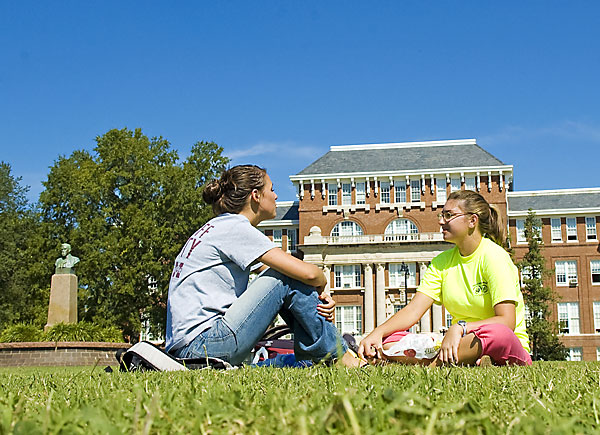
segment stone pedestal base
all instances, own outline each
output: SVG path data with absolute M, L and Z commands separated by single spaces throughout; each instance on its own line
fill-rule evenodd
M 77 294 L 78 280 L 76 275 L 72 274 L 53 274 L 51 282 L 51 290 L 48 314 L 48 321 L 45 327 L 45 330 L 58 323 L 77 323 Z

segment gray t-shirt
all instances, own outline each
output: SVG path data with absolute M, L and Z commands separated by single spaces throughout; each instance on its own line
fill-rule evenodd
M 175 260 L 174 268 L 170 281 L 167 307 L 166 350 L 170 351 L 186 345 L 202 332 L 208 329 L 217 318 L 222 317 L 230 306 L 246 289 L 252 264 L 265 253 L 276 246 L 268 237 L 251 225 L 248 219 L 243 215 L 226 213 L 212 219 L 190 237 Z

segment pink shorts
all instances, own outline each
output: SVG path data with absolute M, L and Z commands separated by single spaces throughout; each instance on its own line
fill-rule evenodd
M 482 346 L 482 355 L 489 355 L 495 365 L 531 365 L 532 361 L 530 356 L 512 330 L 506 326 L 501 324 L 486 324 L 472 331 L 480 341 Z M 410 333 L 407 331 L 398 331 L 389 336 L 384 339 L 383 344 L 396 342 Z

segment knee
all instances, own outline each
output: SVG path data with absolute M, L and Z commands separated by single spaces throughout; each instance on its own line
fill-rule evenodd
M 269 268 L 259 275 L 259 277 L 264 277 L 275 280 L 279 281 L 290 288 L 290 289 L 305 290 L 306 292 L 310 292 L 314 291 L 315 287 L 303 283 L 278 271 L 271 268 Z

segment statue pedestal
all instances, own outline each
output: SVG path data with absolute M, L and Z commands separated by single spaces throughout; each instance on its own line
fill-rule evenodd
M 76 275 L 72 274 L 53 274 L 51 282 L 51 289 L 48 313 L 48 321 L 45 327 L 45 330 L 58 323 L 77 323 L 77 296 L 78 280 Z

